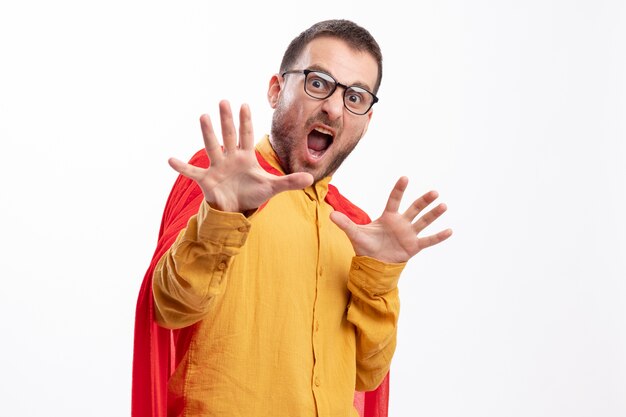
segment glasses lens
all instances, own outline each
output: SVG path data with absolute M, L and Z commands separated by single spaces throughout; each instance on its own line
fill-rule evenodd
M 311 72 L 307 74 L 305 82 L 305 91 L 313 97 L 320 99 L 324 99 L 332 94 L 336 86 L 336 81 L 332 77 L 327 74 L 319 72 Z
M 325 99 L 332 95 L 336 89 L 338 84 L 336 80 L 328 74 L 322 72 L 305 70 L 306 77 L 304 86 L 306 93 L 315 98 L 320 99 Z M 345 107 L 353 113 L 361 115 L 366 114 L 373 104 L 375 100 L 373 94 L 366 90 L 357 86 L 347 87 L 341 85 L 345 90 L 343 97 Z
M 374 100 L 374 98 L 371 93 L 364 89 L 357 87 L 350 87 L 345 91 L 344 98 L 344 103 L 347 108 L 351 111 L 357 114 L 363 114 L 367 112 L 371 106 Z

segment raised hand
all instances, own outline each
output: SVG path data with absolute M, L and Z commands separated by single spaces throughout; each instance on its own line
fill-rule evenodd
M 217 139 L 210 118 L 206 114 L 199 117 L 206 151 L 211 161 L 210 167 L 206 169 L 194 166 L 171 157 L 168 162 L 173 169 L 196 182 L 202 190 L 206 200 L 213 208 L 223 211 L 243 213 L 257 208 L 273 196 L 287 190 L 302 189 L 313 183 L 313 178 L 310 174 L 301 172 L 283 176 L 277 176 L 267 173 L 258 163 L 254 149 L 254 136 L 249 105 L 242 105 L 240 111 L 239 140 L 233 120 L 230 104 L 226 101 L 221 101 L 219 105 L 223 143 L 223 149 Z
M 402 176 L 397 182 L 392 190 L 382 215 L 376 220 L 366 225 L 358 225 L 353 222 L 345 215 L 337 211 L 331 213 L 331 220 L 346 233 L 354 248 L 356 255 L 367 256 L 389 263 L 398 263 L 407 261 L 423 249 L 440 243 L 452 235 L 452 229 L 446 229 L 435 234 L 423 237 L 418 236 L 420 232 L 432 223 L 445 212 L 447 208 L 445 204 L 441 203 L 415 221 L 413 221 L 420 213 L 438 197 L 438 192 L 430 191 L 414 201 L 408 209 L 402 214 L 398 212 L 401 200 L 408 183 L 408 178 Z

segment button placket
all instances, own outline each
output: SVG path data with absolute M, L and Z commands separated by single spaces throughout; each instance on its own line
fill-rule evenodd
M 321 379 L 319 374 L 321 368 L 320 361 L 324 359 L 320 357 L 320 342 L 319 327 L 320 327 L 318 315 L 320 311 L 319 308 L 320 286 L 323 273 L 322 261 L 321 257 L 322 251 L 322 235 L 321 237 L 322 222 L 320 218 L 321 212 L 320 202 L 316 200 L 315 209 L 315 223 L 317 239 L 317 261 L 315 279 L 315 289 L 316 295 L 313 308 L 313 321 L 312 332 L 313 351 L 315 360 L 313 368 L 313 372 L 312 389 L 313 389 L 316 402 L 320 400 L 321 391 L 319 391 L 321 384 Z

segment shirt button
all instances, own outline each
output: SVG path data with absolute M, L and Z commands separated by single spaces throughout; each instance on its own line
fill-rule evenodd
M 320 385 L 320 381 L 318 377 L 316 377 L 314 382 L 316 387 L 319 387 Z
M 219 270 L 224 270 L 226 268 L 226 264 L 224 262 L 220 262 L 222 263 L 219 263 L 217 267 L 218 267 Z
M 242 226 L 238 228 L 238 231 L 242 233 L 246 232 L 247 230 L 248 229 L 244 226 Z

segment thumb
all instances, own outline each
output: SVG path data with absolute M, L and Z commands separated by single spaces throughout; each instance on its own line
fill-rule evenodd
M 272 178 L 273 180 L 274 191 L 277 193 L 285 191 L 303 189 L 307 187 L 313 183 L 313 177 L 310 173 L 299 172 L 283 176 L 275 176 Z
M 180 174 L 191 179 L 195 181 L 199 178 L 204 170 L 179 160 L 175 158 L 169 158 L 168 162 L 171 168 L 172 168 Z
M 350 220 L 346 215 L 338 211 L 333 211 L 330 215 L 330 219 L 345 233 L 352 242 L 352 238 L 356 232 L 357 227 L 355 223 Z

